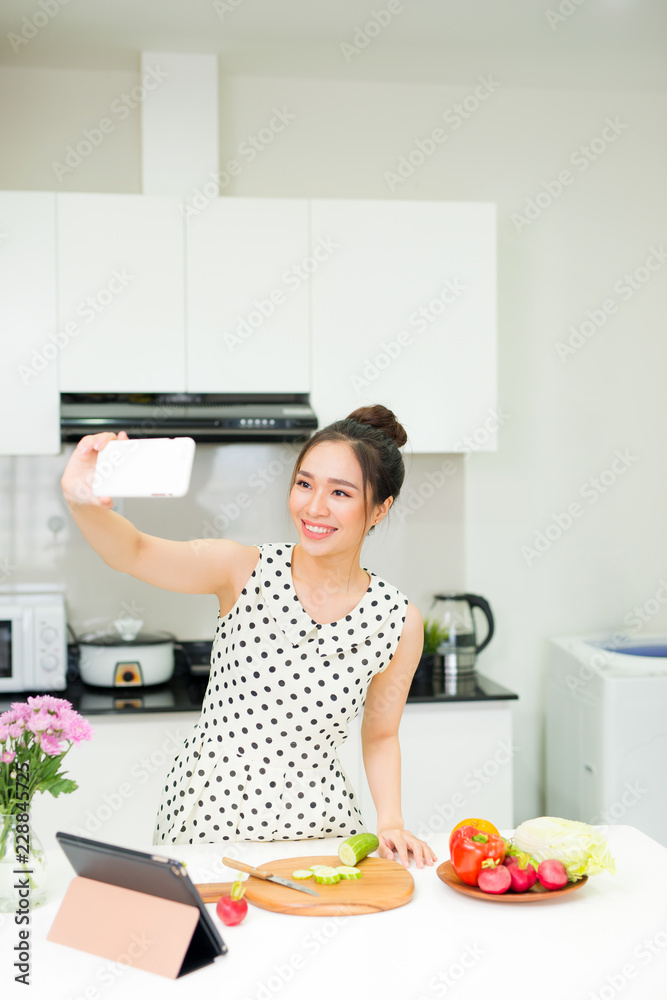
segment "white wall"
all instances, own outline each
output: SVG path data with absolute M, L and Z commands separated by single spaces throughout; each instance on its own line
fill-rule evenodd
M 424 612 L 436 587 L 464 585 L 490 599 L 498 620 L 498 634 L 480 660 L 480 669 L 521 694 L 516 711 L 516 822 L 542 811 L 542 716 L 546 639 L 551 634 L 623 627 L 625 615 L 653 598 L 665 576 L 663 514 L 667 500 L 661 448 L 667 407 L 663 381 L 667 358 L 662 318 L 667 267 L 661 266 L 627 302 L 613 286 L 666 240 L 664 95 L 567 91 L 536 91 L 509 89 L 485 66 L 478 67 L 489 95 L 457 128 L 454 108 L 473 88 L 249 78 L 223 79 L 221 94 L 221 163 L 238 158 L 243 170 L 221 193 L 242 195 L 491 200 L 498 204 L 500 265 L 499 332 L 500 398 L 505 419 L 498 453 L 460 458 L 457 475 L 402 526 L 395 519 L 391 546 L 369 543 L 367 562 L 404 588 Z M 49 161 L 105 111 L 124 74 L 84 74 L 0 69 L 0 126 L 12 120 L 19 137 L 0 162 L 0 187 L 57 187 L 49 177 Z M 70 189 L 130 190 L 139 170 L 138 132 L 122 131 L 118 130 L 69 180 Z M 619 307 L 580 349 L 561 361 L 554 346 L 610 298 Z M 386 175 L 438 126 L 447 137 L 404 183 L 389 184 Z M 529 226 L 513 217 L 566 167 L 574 180 Z M 582 515 L 541 556 L 523 552 L 552 519 L 578 501 Z M 580 494 L 587 481 L 610 468 L 617 450 L 631 453 L 630 465 L 594 504 Z M 579 147 L 600 136 L 608 117 L 624 127 L 585 171 L 569 160 Z M 242 528 L 251 539 L 280 537 L 283 525 L 276 507 L 259 506 Z M 247 478 L 246 459 L 218 448 L 221 480 L 202 470 L 201 488 L 211 499 L 208 484 Z M 295 116 L 254 159 L 243 141 L 269 124 L 276 108 Z M 86 578 L 118 596 L 138 587 L 133 581 L 116 584 L 89 559 Z M 410 472 L 416 486 L 443 458 L 421 455 Z M 163 594 L 164 606 L 180 625 L 184 598 Z M 203 503 L 196 499 L 187 528 L 172 523 L 173 537 L 187 537 L 192 520 L 201 517 Z M 667 629 L 667 610 L 662 604 L 645 628 L 657 631 Z M 186 598 L 198 623 L 205 620 L 197 598 Z M 24 87 L 19 119 L 10 95 Z M 222 487 L 215 502 L 242 487 Z M 162 531 L 162 524 L 147 518 L 146 530 Z M 121 170 L 115 156 L 122 141 L 125 155 Z M 49 134 L 48 149 L 38 141 L 41 128 Z
M 4 137 L 1 169 L 3 189 L 34 190 L 141 192 L 140 152 L 140 104 L 133 108 L 124 99 L 138 82 L 139 74 L 125 71 L 93 71 L 13 67 L 1 66 L 0 71 L 0 133 Z M 69 167 L 65 162 L 68 147 L 86 139 L 85 130 L 92 134 L 104 117 L 114 126 L 77 166 Z M 53 165 L 62 164 L 65 170 Z

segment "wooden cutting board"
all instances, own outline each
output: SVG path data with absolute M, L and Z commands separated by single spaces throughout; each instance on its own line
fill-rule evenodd
M 316 883 L 314 878 L 303 883 L 318 892 L 319 898 L 261 879 L 250 876 L 244 882 L 245 898 L 256 906 L 277 912 L 301 915 L 352 915 L 377 912 L 402 906 L 411 899 L 414 889 L 414 881 L 410 872 L 401 863 L 369 856 L 355 865 L 362 873 L 362 878 L 354 880 L 341 880 L 333 885 Z M 342 864 L 337 856 L 309 856 L 275 860 L 260 866 L 265 871 L 290 879 L 295 870 L 318 864 L 336 867 Z M 232 888 L 232 882 L 195 885 L 205 903 L 214 903 Z

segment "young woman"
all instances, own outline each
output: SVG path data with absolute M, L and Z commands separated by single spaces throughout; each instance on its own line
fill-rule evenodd
M 398 729 L 409 686 L 422 652 L 423 626 L 419 612 L 393 585 L 360 567 L 362 541 L 387 515 L 405 477 L 400 448 L 408 438 L 392 412 L 381 406 L 365 407 L 313 434 L 297 458 L 290 487 L 289 508 L 299 542 L 247 545 L 224 539 L 175 542 L 147 535 L 111 509 L 112 499 L 93 497 L 91 486 L 97 454 L 115 434 L 101 433 L 81 438 L 62 476 L 63 492 L 82 534 L 109 566 L 162 588 L 187 593 L 216 593 L 221 608 L 212 648 L 210 677 L 200 718 L 168 776 L 155 822 L 154 843 L 201 843 L 237 840 L 291 840 L 354 835 L 366 831 L 354 792 L 337 755 L 351 722 L 363 707 L 361 735 L 365 770 L 377 812 L 378 854 L 409 866 L 411 853 L 420 868 L 437 860 L 431 848 L 404 827 L 400 797 L 400 755 Z

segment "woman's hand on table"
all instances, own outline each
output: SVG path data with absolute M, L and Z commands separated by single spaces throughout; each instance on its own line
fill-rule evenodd
M 418 868 L 423 868 L 425 863 L 430 866 L 438 859 L 428 844 L 418 838 L 408 830 L 401 828 L 384 828 L 377 831 L 379 846 L 377 850 L 379 856 L 388 860 L 394 860 L 394 851 L 398 852 L 399 860 L 406 868 L 410 867 L 409 853 L 413 855 Z

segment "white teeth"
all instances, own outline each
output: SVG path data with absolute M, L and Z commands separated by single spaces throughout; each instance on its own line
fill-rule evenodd
M 332 528 L 316 527 L 316 526 L 306 525 L 309 531 L 322 534 L 334 532 L 332 531 L 336 530 Z

